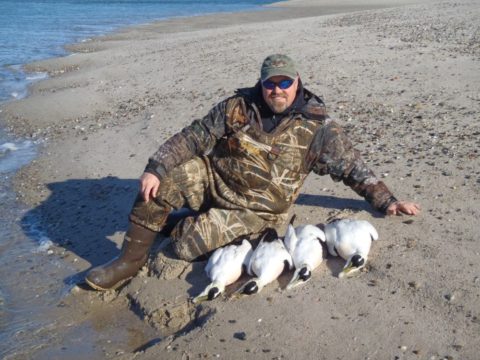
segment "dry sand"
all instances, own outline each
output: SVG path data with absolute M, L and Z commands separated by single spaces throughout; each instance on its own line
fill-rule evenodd
M 349 189 L 324 177 L 310 176 L 294 209 L 301 223 L 318 223 L 338 215 L 370 220 L 379 231 L 380 240 L 374 244 L 367 270 L 352 279 L 337 279 L 342 262 L 328 256 L 308 283 L 289 292 L 277 290 L 286 280 L 265 288 L 261 294 L 240 300 L 221 299 L 195 308 L 186 301 L 208 283 L 203 273 L 204 263 L 187 264 L 172 258 L 160 236 L 149 266 L 119 292 L 102 294 L 77 289 L 67 301 L 75 323 L 75 309 L 82 308 L 82 320 L 92 308 L 126 305 L 152 327 L 156 335 L 137 352 L 126 344 L 113 344 L 104 356 L 141 359 L 245 358 L 270 359 L 477 359 L 480 346 L 480 247 L 479 243 L 480 131 L 480 6 L 478 1 L 432 2 L 414 5 L 385 0 L 368 3 L 299 1 L 294 0 L 265 12 L 178 19 L 134 28 L 73 46 L 75 55 L 33 64 L 28 68 L 49 71 L 51 78 L 33 85 L 30 98 L 4 105 L 1 114 L 3 122 L 16 134 L 45 140 L 40 156 L 18 174 L 15 184 L 19 199 L 30 205 L 40 217 L 49 237 L 57 244 L 56 250 L 80 259 L 74 264 L 80 273 L 113 257 L 118 251 L 139 177 L 149 156 L 167 138 L 238 88 L 255 84 L 262 59 L 272 52 L 284 52 L 297 59 L 305 86 L 324 98 L 330 114 L 343 124 L 369 164 L 399 198 L 419 201 L 423 210 L 419 217 L 381 217 Z M 390 8 L 323 16 L 329 13 L 385 7 Z

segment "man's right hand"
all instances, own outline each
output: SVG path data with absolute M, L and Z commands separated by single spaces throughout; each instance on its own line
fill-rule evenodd
M 143 173 L 139 180 L 140 180 L 140 192 L 145 202 L 149 202 L 148 201 L 156 196 L 160 186 L 160 181 L 157 176 L 147 172 L 146 172 L 144 173 Z

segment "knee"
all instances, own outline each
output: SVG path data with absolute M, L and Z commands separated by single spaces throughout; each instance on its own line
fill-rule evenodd
M 192 261 L 203 254 L 199 253 L 196 248 L 197 247 L 192 246 L 192 244 L 185 241 L 177 240 L 174 239 L 172 242 L 172 246 L 175 253 L 180 260 L 188 261 L 190 262 Z
M 178 223 L 172 231 L 171 234 L 173 250 L 180 260 L 191 261 L 214 250 L 215 246 L 210 242 L 211 236 L 207 237 L 202 234 L 197 227 L 195 221 L 196 217 L 187 217 Z

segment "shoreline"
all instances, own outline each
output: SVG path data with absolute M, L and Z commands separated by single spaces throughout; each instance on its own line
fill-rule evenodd
M 48 78 L 39 80 L 29 84 L 26 90 L 27 94 L 25 98 L 7 100 L 0 104 L 1 109 L 7 109 L 7 113 L 0 112 L 0 121 L 5 127 L 9 134 L 23 137 L 32 135 L 37 124 L 42 122 L 37 120 L 36 124 L 24 121 L 33 115 L 29 114 L 23 118 L 12 118 L 12 114 L 8 113 L 9 104 L 20 102 L 43 91 L 42 84 L 65 74 L 77 71 L 88 65 L 80 59 L 80 61 L 69 59 L 76 56 L 101 51 L 107 49 L 110 43 L 132 39 L 139 35 L 148 37 L 148 33 L 159 34 L 178 33 L 244 25 L 254 23 L 289 20 L 321 16 L 327 16 L 355 12 L 395 7 L 418 3 L 418 1 L 410 0 L 399 0 L 395 1 L 383 0 L 371 0 L 366 4 L 358 5 L 356 1 L 344 0 L 341 4 L 328 0 L 324 0 L 319 3 L 313 0 L 285 0 L 263 6 L 255 10 L 184 16 L 162 19 L 148 23 L 126 26 L 105 34 L 93 37 L 74 43 L 63 45 L 68 53 L 64 56 L 35 61 L 21 65 L 25 71 L 30 73 L 46 73 Z M 23 121 L 22 125 L 15 124 Z
M 134 355 L 118 344 L 123 359 L 176 358 L 182 354 L 192 357 L 204 354 L 239 359 L 249 354 L 259 358 L 311 358 L 323 353 L 325 359 L 355 355 L 359 358 L 473 358 L 480 343 L 475 336 L 480 328 L 476 306 L 479 295 L 479 245 L 475 242 L 480 180 L 477 138 L 480 130 L 473 117 L 479 109 L 479 40 L 474 31 L 480 9 L 471 1 L 430 3 L 324 16 L 312 15 L 311 1 L 291 1 L 281 7 L 302 7 L 307 16 L 280 20 L 280 10 L 266 10 L 270 17 L 233 13 L 218 20 L 222 27 L 211 26 L 211 17 L 175 19 L 130 28 L 70 47 L 80 52 L 73 55 L 30 65 L 48 69 L 55 76 L 35 84 L 29 97 L 7 106 L 10 124 L 18 116 L 17 133 L 47 141 L 36 160 L 16 174 L 15 187 L 19 200 L 29 205 L 56 246 L 53 251 L 67 253 L 66 262 L 75 257 L 76 277 L 118 253 L 138 178 L 147 159 L 160 143 L 238 88 L 256 82 L 259 64 L 266 55 L 277 50 L 295 54 L 305 86 L 324 98 L 331 115 L 339 119 L 367 161 L 399 198 L 421 202 L 423 214 L 415 218 L 381 218 L 346 187 L 317 176 L 308 177 L 295 208 L 299 222 L 319 222 L 338 215 L 370 220 L 380 232 L 381 240 L 374 247 L 367 271 L 352 280 L 342 281 L 335 277 L 343 263 L 327 256 L 311 282 L 289 293 L 270 287 L 260 295 L 239 301 L 220 300 L 193 310 L 186 302 L 205 282 L 201 263 L 188 264 L 174 260 L 159 244 L 147 268 L 116 294 L 99 294 L 78 289 L 66 300 L 72 308 L 82 303 L 83 316 L 68 315 L 77 326 L 88 315 L 90 306 L 98 311 L 110 301 L 126 304 L 159 335 Z M 246 333 L 245 340 L 239 340 L 238 333 Z

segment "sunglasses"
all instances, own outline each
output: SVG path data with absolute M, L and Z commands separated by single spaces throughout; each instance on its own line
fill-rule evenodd
M 280 89 L 284 90 L 287 89 L 293 84 L 294 80 L 290 79 L 286 79 L 278 82 L 274 82 L 270 80 L 266 80 L 262 82 L 262 86 L 267 89 L 269 90 L 273 90 L 277 85 Z

